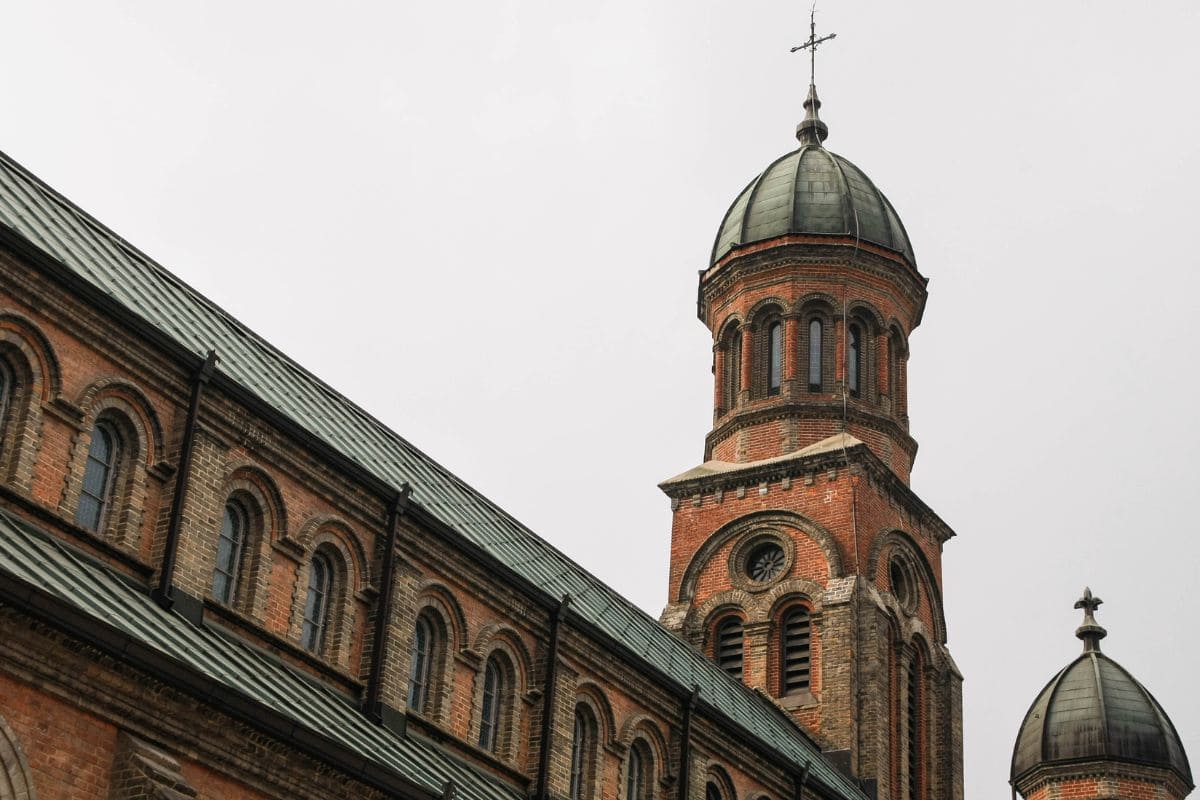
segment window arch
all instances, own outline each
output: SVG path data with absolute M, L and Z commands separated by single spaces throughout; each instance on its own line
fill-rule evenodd
M 847 383 L 849 394 L 853 397 L 860 397 L 864 368 L 862 327 L 857 323 L 851 323 L 848 328 L 847 353 L 846 361 L 847 375 Z
M 733 409 L 737 404 L 741 388 L 742 362 L 742 328 L 735 323 L 728 327 L 723 345 L 724 353 L 724 359 L 722 381 L 722 405 L 724 412 Z
M 783 354 L 783 325 L 782 320 L 776 319 L 768 323 L 766 339 L 767 350 L 766 357 L 766 395 L 777 395 L 781 392 L 782 380 Z
M 824 338 L 824 325 L 820 318 L 814 317 L 809 320 L 807 328 L 807 380 L 809 392 L 821 392 L 823 387 L 823 360 Z
M 8 430 L 9 410 L 14 403 L 14 399 L 17 389 L 15 374 L 5 359 L 0 358 L 0 447 L 4 446 L 9 438 Z
M 581 702 L 575 707 L 571 759 L 570 784 L 570 800 L 587 800 L 595 795 L 594 778 L 599 726 L 594 714 L 587 704 Z
M 330 609 L 334 578 L 333 566 L 329 555 L 323 552 L 319 552 L 311 559 L 309 571 L 309 581 L 302 621 L 301 646 L 313 653 L 321 653 L 325 648 L 330 618 Z
M 918 800 L 921 796 L 921 790 L 923 774 L 922 765 L 922 743 L 921 728 L 923 700 L 921 682 L 921 660 L 919 652 L 915 651 L 907 661 L 905 677 L 906 681 L 905 740 L 907 753 L 906 764 L 908 773 L 906 787 L 909 800 Z
M 649 747 L 644 740 L 638 739 L 630 746 L 627 758 L 625 782 L 625 800 L 649 800 L 652 796 L 652 786 L 654 771 L 653 756 Z
M 441 630 L 431 611 L 427 609 L 418 615 L 414 633 L 413 645 L 410 657 L 410 678 L 407 704 L 409 708 L 419 713 L 428 713 L 433 710 L 436 685 L 440 670 L 441 655 L 444 650 L 444 638 L 441 634 Z
M 89 530 L 98 533 L 105 529 L 109 519 L 117 482 L 123 443 L 113 423 L 107 419 L 101 419 L 94 426 L 84 468 L 81 491 L 75 517 L 76 523 Z
M 710 780 L 706 783 L 705 796 L 705 800 L 725 800 L 725 799 L 719 786 L 714 781 Z
M 811 691 L 811 614 L 805 606 L 795 606 L 784 613 L 781 622 L 780 651 L 780 693 L 785 696 Z
M 238 588 L 247 547 L 247 540 L 250 530 L 250 516 L 244 504 L 238 500 L 231 498 L 225 504 L 218 538 L 217 549 L 212 582 L 212 595 L 219 602 L 231 605 L 237 600 Z
M 718 623 L 715 630 L 714 654 L 717 664 L 727 673 L 738 680 L 742 679 L 744 656 L 744 629 L 742 620 L 736 616 L 729 616 Z
M 511 711 L 512 696 L 514 692 L 513 681 L 513 670 L 500 653 L 496 652 L 489 657 L 484 667 L 482 691 L 480 701 L 480 720 L 478 744 L 481 749 L 494 753 L 502 753 L 508 746 L 508 727 L 512 716 Z

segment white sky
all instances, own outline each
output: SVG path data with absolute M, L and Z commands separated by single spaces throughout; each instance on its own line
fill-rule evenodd
M 793 146 L 808 64 L 787 50 L 807 37 L 807 5 L 766 0 L 667 2 L 340 3 L 148 2 L 9 3 L 5 9 L 0 147 L 657 616 L 665 600 L 670 509 L 656 482 L 697 464 L 711 419 L 710 336 L 694 315 L 696 280 L 726 205 L 761 168 Z M 911 341 L 911 427 L 921 446 L 912 485 L 960 534 L 945 549 L 945 596 L 952 652 L 965 675 L 967 797 L 1003 797 L 1015 730 L 1038 689 L 1078 651 L 1073 604 L 1086 582 L 1104 599 L 1105 650 L 1142 680 L 1169 711 L 1193 758 L 1200 758 L 1196 576 L 1200 563 L 1197 517 L 1196 318 L 1200 265 L 1196 247 L 1200 7 L 1194 2 L 826 3 L 817 20 L 839 38 L 821 51 L 817 76 L 831 148 L 866 170 L 904 218 L 931 294 L 925 321 Z

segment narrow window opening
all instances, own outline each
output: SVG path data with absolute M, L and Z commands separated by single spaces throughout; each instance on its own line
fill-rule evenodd
M 228 502 L 225 506 L 219 537 L 213 577 L 212 592 L 215 599 L 221 603 L 230 604 L 234 602 L 236 593 L 247 527 L 247 516 L 243 508 L 236 502 Z
M 727 364 L 727 374 L 728 400 L 727 407 L 731 409 L 737 404 L 741 392 L 742 358 L 742 332 L 740 328 L 735 328 L 730 332 L 729 349 Z
M 713 781 L 709 781 L 706 786 L 705 796 L 705 800 L 723 800 L 722 792 L 718 786 Z
M 435 631 L 427 615 L 423 614 L 418 618 L 414 634 L 414 639 L 410 665 L 410 680 L 408 700 L 409 709 L 419 712 L 426 712 L 430 698 L 430 678 L 435 642 Z
M 743 671 L 743 623 L 738 617 L 732 617 L 722 622 L 718 627 L 716 639 L 716 659 L 719 666 L 734 678 L 741 680 Z
M 590 712 L 585 705 L 579 705 L 575 710 L 570 781 L 570 800 L 584 800 L 592 795 L 588 787 L 588 781 L 591 771 L 591 762 L 595 744 L 595 722 Z
M 313 559 L 310 566 L 310 576 L 303 617 L 301 644 L 308 651 L 316 653 L 323 649 L 328 617 L 328 602 L 332 573 L 332 568 L 327 556 L 317 554 Z
M 849 347 L 847 359 L 847 378 L 850 394 L 854 397 L 860 397 L 860 376 L 862 363 L 861 358 L 861 339 L 860 330 L 857 325 L 850 325 L 849 330 Z
M 909 662 L 908 668 L 907 705 L 908 793 L 910 800 L 918 800 L 920 787 L 920 728 L 919 724 L 920 710 L 919 664 L 916 657 Z
M 768 329 L 767 389 L 768 395 L 779 395 L 781 387 L 782 355 L 782 322 L 775 322 Z
M 648 791 L 649 785 L 650 757 L 646 751 L 644 743 L 638 741 L 630 750 L 627 767 L 626 796 L 627 800 L 650 800 Z
M 478 742 L 481 749 L 495 753 L 498 745 L 498 731 L 501 719 L 501 702 L 504 689 L 502 672 L 494 657 L 487 661 L 485 670 L 483 692 L 481 704 L 481 716 L 480 733 Z
M 810 690 L 811 668 L 811 620 L 808 610 L 801 607 L 788 612 L 783 621 L 781 644 L 781 690 L 784 695 Z
M 116 469 L 119 457 L 120 444 L 115 432 L 107 422 L 99 422 L 94 428 L 85 466 L 81 493 L 75 519 L 78 524 L 94 532 L 100 532 L 105 525 L 111 502 Z
M 9 407 L 12 403 L 12 398 L 15 393 L 15 381 L 11 370 L 5 361 L 0 360 L 0 444 L 4 443 L 7 427 Z
M 820 320 L 812 319 L 809 325 L 808 354 L 808 384 L 810 392 L 821 392 L 823 383 L 822 372 L 822 324 Z

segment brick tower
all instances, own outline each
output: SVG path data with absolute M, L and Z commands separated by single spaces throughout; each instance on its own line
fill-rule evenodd
M 892 205 L 860 169 L 822 146 L 827 134 L 815 88 L 810 84 L 805 117 L 796 130 L 800 147 L 773 162 L 734 199 L 719 228 L 709 266 L 700 275 L 698 310 L 714 341 L 714 425 L 705 442 L 704 463 L 661 484 L 674 509 L 669 594 L 662 621 L 751 687 L 769 696 L 880 799 L 962 798 L 961 678 L 947 650 L 941 591 L 941 549 L 953 532 L 908 486 L 916 445 L 908 430 L 906 376 L 909 336 L 921 320 L 927 289 L 904 228 Z

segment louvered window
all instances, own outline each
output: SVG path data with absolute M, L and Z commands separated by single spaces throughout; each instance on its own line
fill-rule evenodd
M 235 598 L 247 526 L 247 516 L 243 508 L 236 502 L 229 502 L 225 506 L 218 542 L 213 578 L 212 591 L 214 598 L 220 602 L 228 604 L 233 602 Z
M 743 624 L 739 618 L 731 617 L 722 622 L 717 628 L 716 637 L 715 654 L 718 665 L 730 675 L 740 680 L 742 676 L 743 666 Z
M 485 670 L 483 692 L 481 704 L 481 717 L 479 743 L 480 748 L 490 752 L 495 752 L 498 745 L 498 735 L 501 718 L 501 703 L 504 690 L 502 670 L 494 657 L 488 660 Z
M 914 659 L 909 662 L 907 681 L 907 738 L 908 794 L 909 800 L 918 800 L 920 793 L 920 702 L 919 663 Z
M 820 392 L 822 388 L 822 324 L 820 320 L 814 318 L 809 324 L 808 357 L 808 384 L 810 392 Z
M 796 608 L 787 613 L 783 620 L 781 643 L 781 690 L 784 695 L 809 690 L 811 674 L 811 618 L 806 608 Z
M 99 422 L 94 428 L 85 466 L 81 491 L 75 519 L 78 524 L 94 532 L 99 532 L 105 525 L 114 490 L 116 467 L 119 460 L 120 446 L 116 433 L 107 422 Z
M 410 709 L 419 712 L 425 712 L 429 704 L 430 686 L 430 677 L 435 645 L 435 630 L 426 613 L 418 617 L 414 635 L 413 649 L 411 655 L 408 705 Z

